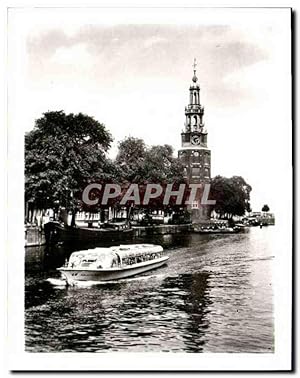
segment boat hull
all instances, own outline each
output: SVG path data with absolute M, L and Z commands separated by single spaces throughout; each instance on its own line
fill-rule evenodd
M 227 230 L 221 231 L 223 230 L 194 230 L 194 233 L 205 234 L 232 234 L 237 233 L 240 231 Z
M 75 227 L 65 227 L 60 225 L 54 224 L 51 230 L 47 233 L 50 235 L 46 238 L 48 243 L 67 242 L 82 242 L 101 241 L 105 241 L 109 242 L 114 241 L 118 241 L 131 240 L 133 237 L 134 230 L 132 229 L 117 230 L 111 229 L 83 228 Z
M 203 234 L 234 234 L 239 233 L 244 231 L 244 229 L 240 227 L 237 227 L 229 229 L 205 229 L 197 228 L 195 227 L 193 231 L 194 233 Z
M 163 257 L 159 258 L 154 261 L 150 261 L 120 268 L 104 269 L 99 270 L 85 269 L 62 268 L 58 268 L 62 275 L 66 280 L 69 285 L 74 285 L 78 281 L 94 281 L 99 282 L 112 281 L 134 276 L 145 272 L 154 269 L 158 268 L 162 266 L 166 263 L 169 258 L 167 255 Z

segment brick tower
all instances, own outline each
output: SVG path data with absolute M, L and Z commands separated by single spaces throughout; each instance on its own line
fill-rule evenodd
M 193 63 L 194 73 L 189 90 L 189 103 L 187 107 L 185 107 L 185 123 L 183 132 L 181 134 L 181 144 L 182 148 L 178 151 L 178 156 L 184 165 L 184 175 L 189 183 L 210 183 L 211 175 L 211 152 L 207 146 L 207 131 L 203 120 L 204 114 L 204 108 L 200 102 L 200 87 L 196 73 L 196 58 Z M 196 200 L 189 208 L 192 214 L 192 221 L 195 222 L 209 219 L 209 209 L 205 206 L 201 205 L 200 200 Z

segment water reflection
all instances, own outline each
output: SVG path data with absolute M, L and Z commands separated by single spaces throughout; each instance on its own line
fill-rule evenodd
M 203 346 L 205 342 L 205 331 L 209 326 L 209 321 L 207 317 L 209 310 L 207 307 L 210 302 L 207 289 L 208 273 L 198 273 L 196 274 L 185 274 L 177 277 L 166 279 L 163 284 L 164 292 L 168 299 L 172 298 L 176 310 L 184 314 L 183 330 L 182 335 L 183 341 L 185 345 L 184 350 L 187 352 L 199 352 L 203 350 Z

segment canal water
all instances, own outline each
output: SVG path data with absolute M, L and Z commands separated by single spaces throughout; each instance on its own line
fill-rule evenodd
M 108 352 L 112 351 L 155 352 L 224 352 L 265 353 L 274 351 L 274 335 L 272 295 L 272 265 L 274 261 L 274 237 L 276 233 L 276 227 L 250 228 L 246 233 L 230 235 L 200 235 L 196 234 L 155 236 L 140 241 L 162 244 L 170 257 L 168 265 L 134 278 L 118 281 L 114 283 L 68 287 L 63 286 L 56 268 L 62 265 L 71 252 L 81 248 L 72 246 L 60 246 L 48 250 L 44 247 L 34 248 L 26 248 L 25 264 L 25 347 L 27 352 Z

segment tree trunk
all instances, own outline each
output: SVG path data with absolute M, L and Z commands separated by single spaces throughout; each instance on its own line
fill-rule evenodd
M 130 219 L 131 213 L 132 213 L 133 205 L 132 205 L 128 208 L 127 213 L 127 221 L 131 220 Z
M 71 227 L 75 227 L 76 225 L 75 220 L 76 214 L 76 210 L 72 210 L 71 226 Z

